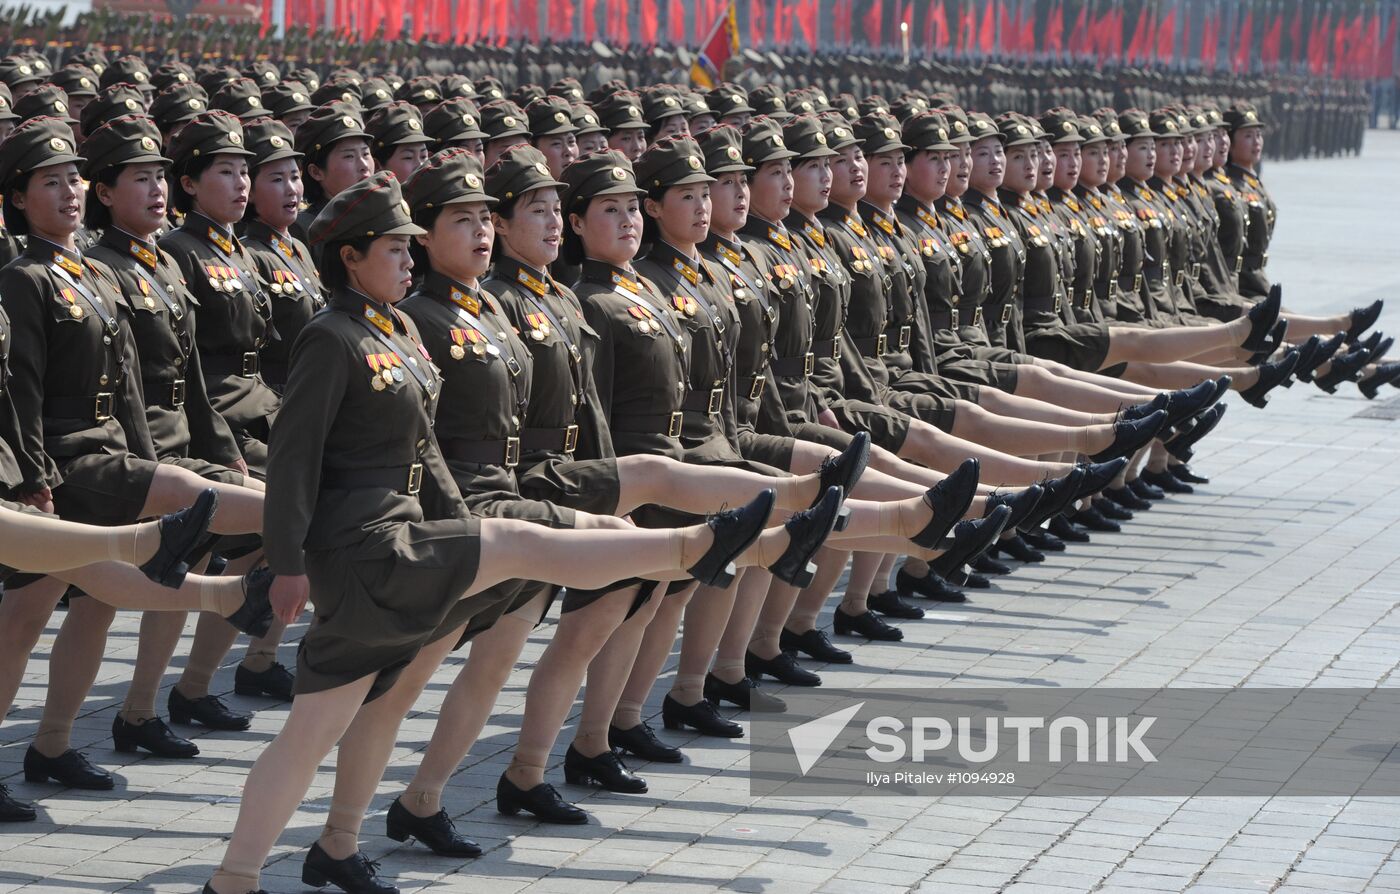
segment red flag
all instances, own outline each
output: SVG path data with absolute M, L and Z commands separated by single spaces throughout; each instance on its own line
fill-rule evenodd
M 1248 71 L 1250 67 L 1250 58 L 1253 46 L 1253 10 L 1249 9 L 1246 14 L 1237 36 L 1237 40 L 1233 62 L 1233 70 L 1238 73 Z
M 1201 57 L 1204 68 L 1211 69 L 1216 66 L 1220 34 L 1220 16 L 1218 11 L 1214 11 L 1209 14 L 1203 27 Z
M 1352 50 L 1359 36 L 1362 25 L 1360 12 L 1351 23 L 1347 24 L 1344 19 L 1339 23 L 1335 33 L 1332 74 L 1334 78 L 1346 75 L 1352 61 Z
M 913 0 L 907 0 L 899 19 L 902 26 L 900 38 L 901 46 L 903 46 L 904 35 L 907 34 L 912 45 L 914 18 L 914 4 Z
M 582 37 L 585 42 L 592 42 L 596 37 L 597 32 L 596 9 L 596 0 L 582 0 Z
M 1129 62 L 1136 61 L 1144 51 L 1143 49 L 1149 34 L 1149 10 L 1145 7 L 1139 11 L 1134 32 L 1126 52 L 1126 57 Z
M 556 0 L 546 5 L 548 12 L 550 25 L 549 32 L 558 40 L 570 40 L 574 37 L 577 18 L 577 9 L 574 0 Z
M 1263 38 L 1260 51 L 1260 60 L 1266 67 L 1276 68 L 1280 60 L 1282 52 L 1283 20 L 1284 14 L 1280 12 L 1275 14 L 1275 16 Z
M 984 55 L 992 53 L 995 46 L 997 10 L 998 0 L 992 0 L 989 6 L 984 12 L 978 39 L 978 48 Z
M 1002 6 L 1000 14 L 1001 47 L 1004 53 L 1015 55 L 1020 51 L 1019 43 L 1020 29 L 1019 19 L 1020 15 L 1019 10 L 1015 13 L 1010 12 L 1010 2 Z
M 977 36 L 977 27 L 976 10 L 974 4 L 970 2 L 964 2 L 961 12 L 958 33 L 957 48 L 965 54 L 975 45 Z
M 1380 42 L 1375 59 L 1373 76 L 1379 78 L 1392 78 L 1395 74 L 1395 60 L 1397 36 L 1397 24 L 1400 24 L 1400 12 L 1393 12 L 1390 19 L 1385 38 Z
M 1302 4 L 1300 3 L 1295 11 L 1289 32 L 1290 55 L 1292 64 L 1296 66 L 1301 61 L 1304 47 L 1303 42 Z
M 640 8 L 639 21 L 641 31 L 640 38 L 641 42 L 649 47 L 658 44 L 659 32 L 659 8 L 657 0 L 641 0 Z
M 819 0 L 800 0 L 797 12 L 797 19 L 802 31 L 804 41 L 809 49 L 815 49 L 818 45 L 820 38 Z
M 667 24 L 670 44 L 681 46 L 686 43 L 685 10 L 681 0 L 668 0 L 667 13 Z M 699 10 L 697 10 L 697 24 L 699 17 Z
M 1322 74 L 1326 68 L 1328 49 L 1331 27 L 1331 9 L 1323 14 L 1320 21 L 1315 21 L 1313 30 L 1310 35 L 1308 49 L 1308 62 L 1310 71 L 1316 75 Z
M 1043 44 L 1043 49 L 1048 52 L 1059 54 L 1063 51 L 1064 31 L 1064 16 L 1063 3 L 1057 3 L 1049 9 Z
M 764 40 L 765 29 L 763 4 L 761 0 L 749 0 L 749 44 L 755 47 L 760 46 Z
M 1070 36 L 1069 47 L 1071 53 L 1078 56 L 1088 55 L 1090 47 L 1090 35 L 1088 18 L 1089 12 L 1089 3 L 1086 2 L 1081 8 Z
M 926 49 L 931 50 L 943 48 L 948 45 L 949 31 L 945 5 L 941 0 L 932 4 L 925 17 L 923 42 Z
M 883 45 L 883 0 L 873 0 L 862 17 L 862 25 L 866 42 L 871 46 L 877 47 Z
M 691 80 L 694 86 L 711 89 L 719 83 L 726 63 L 730 58 L 737 55 L 739 50 L 739 33 L 735 0 L 726 0 L 723 12 L 715 21 L 709 35 L 701 46 L 700 51 L 691 69 Z
M 1174 58 L 1176 31 L 1176 18 L 1177 10 L 1174 5 L 1163 18 L 1158 27 L 1156 45 L 1154 51 L 1155 58 L 1162 62 L 1171 62 Z

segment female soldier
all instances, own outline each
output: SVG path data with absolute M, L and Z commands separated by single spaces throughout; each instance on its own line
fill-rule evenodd
M 316 109 L 297 130 L 294 148 L 304 156 L 300 161 L 305 203 L 291 232 L 299 239 L 306 241 L 310 224 L 325 204 L 349 186 L 369 176 L 375 169 L 369 138 L 357 108 L 342 102 L 331 102 Z
M 445 101 L 424 117 L 424 132 L 435 140 L 434 151 L 454 146 L 461 147 L 473 155 L 481 163 L 484 158 L 484 140 L 488 135 L 479 128 L 479 113 L 474 101 L 463 97 L 457 97 Z
M 0 293 L 21 353 L 11 356 L 9 392 L 19 424 L 13 440 L 26 475 L 13 491 L 19 502 L 56 510 L 64 519 L 91 524 L 126 524 L 187 505 L 210 484 L 190 470 L 157 461 L 144 411 L 140 370 L 116 277 L 103 265 L 81 256 L 74 243 L 82 221 L 83 195 L 71 131 L 57 119 L 36 118 L 18 128 L 0 149 L 0 188 L 4 188 L 4 212 L 9 230 L 29 236 L 26 252 L 0 274 Z M 68 747 L 72 720 L 96 670 L 92 652 L 100 653 L 105 627 L 82 620 L 91 609 L 78 600 L 69 612 L 54 651 L 53 692 L 30 759 L 35 773 L 88 788 L 112 788 L 112 779 Z M 15 640 L 0 678 L 0 701 L 10 702 L 27 656 L 64 587 L 45 585 L 26 597 L 0 602 L 0 628 Z M 245 534 L 260 530 L 261 494 L 236 486 L 215 482 L 225 510 L 211 528 L 218 534 Z M 11 580 L 12 591 L 33 582 Z
M 621 153 L 631 162 L 635 162 L 647 148 L 649 126 L 643 115 L 641 98 L 634 92 L 619 90 L 594 103 L 594 108 L 599 117 L 600 124 L 608 129 L 607 147 Z
M 403 183 L 428 159 L 433 138 L 424 133 L 422 113 L 411 103 L 400 101 L 387 104 L 377 109 L 367 123 L 376 170 L 389 170 Z
M 413 664 L 438 657 L 421 650 L 459 602 L 507 580 L 534 578 L 561 585 L 602 586 L 624 575 L 674 575 L 686 568 L 709 583 L 726 579 L 737 564 L 755 563 L 790 549 L 816 550 L 835 522 L 840 496 L 833 488 L 817 513 L 806 514 L 786 531 L 761 532 L 773 503 L 771 493 L 692 528 L 673 531 L 560 531 L 512 520 L 470 518 L 442 458 L 431 426 L 442 382 L 409 320 L 393 308 L 411 283 L 408 237 L 425 233 L 412 222 L 395 178 L 382 171 L 346 190 L 321 212 L 313 228 L 313 241 L 325 245 L 324 277 L 332 290 L 331 311 L 314 318 L 298 343 L 270 463 L 268 553 L 278 616 L 288 622 L 313 598 L 318 616 L 299 652 L 298 689 L 287 724 L 252 769 L 237 825 L 220 868 L 205 890 L 214 894 L 243 894 L 256 888 L 262 863 L 300 802 L 321 759 L 344 736 L 337 764 L 338 787 L 364 797 L 358 802 L 348 794 L 307 857 L 302 880 L 317 887 L 331 882 L 349 890 L 386 890 L 354 838 L 389 757 L 399 724 L 420 690 Z
M 160 156 L 159 133 L 149 118 L 126 116 L 97 127 L 84 144 L 89 157 L 82 170 L 91 184 L 86 204 L 86 223 L 90 230 L 104 234 L 88 255 L 109 265 L 121 286 L 140 361 L 147 421 L 157 459 L 189 469 L 202 477 L 262 491 L 261 482 L 243 476 L 247 470 L 229 426 L 210 405 L 194 340 L 193 302 L 176 263 L 154 243 L 165 222 L 168 160 Z M 191 757 L 199 752 L 193 744 L 174 735 L 155 713 L 156 693 L 185 624 L 184 614 L 161 612 L 143 617 L 136 662 L 123 710 L 113 723 L 113 735 L 122 750 L 139 746 L 165 757 Z M 192 691 L 185 685 L 171 692 L 172 711 L 183 712 L 185 701 L 207 695 L 207 691 Z M 225 629 L 230 642 L 238 631 L 223 623 L 203 625 Z M 93 650 L 92 661 L 100 660 L 102 649 Z

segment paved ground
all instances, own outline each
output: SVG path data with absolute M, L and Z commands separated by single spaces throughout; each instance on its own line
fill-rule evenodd
M 514 892 L 643 890 L 776 892 L 983 891 L 1400 891 L 1400 803 L 1378 799 L 956 799 L 866 798 L 840 802 L 760 800 L 748 796 L 745 742 L 684 741 L 689 762 L 682 767 L 643 766 L 651 794 L 620 797 L 564 787 L 594 815 L 591 825 L 562 830 L 498 817 L 489 802 L 519 718 L 527 670 L 551 630 L 544 627 L 500 700 L 498 715 L 447 798 L 460 825 L 490 849 L 479 861 L 443 861 L 381 838 L 382 816 L 369 819 L 364 849 L 407 889 Z M 1146 513 L 1127 530 L 1003 579 L 973 602 L 907 625 L 904 644 L 859 646 L 854 668 L 823 671 L 830 685 L 1236 686 L 1390 685 L 1400 657 L 1400 498 L 1400 391 L 1369 404 L 1350 387 L 1334 398 L 1299 385 L 1261 413 L 1238 401 L 1196 463 L 1215 483 Z M 101 796 L 23 784 L 18 766 L 43 700 L 49 635 L 36 655 L 17 706 L 0 730 L 0 779 L 43 806 L 43 822 L 0 831 L 0 891 L 196 890 L 220 856 L 246 769 L 283 720 L 282 710 L 261 710 L 250 733 L 200 737 L 203 755 L 193 763 L 133 760 L 113 752 L 106 734 L 135 650 L 135 618 L 116 626 L 107 665 L 79 723 L 76 741 L 121 777 L 121 793 Z M 1283 212 L 1270 264 L 1292 308 L 1333 312 L 1400 291 L 1396 212 L 1400 199 L 1400 133 L 1377 132 L 1361 159 L 1271 165 L 1266 176 Z M 322 823 L 332 776 L 322 773 L 263 878 L 271 892 L 298 892 L 301 854 Z M 431 731 L 434 710 L 461 661 L 456 657 L 440 673 L 405 728 L 384 792 L 401 787 Z M 1382 325 L 1400 330 L 1394 303 Z M 231 668 L 216 683 L 231 690 Z

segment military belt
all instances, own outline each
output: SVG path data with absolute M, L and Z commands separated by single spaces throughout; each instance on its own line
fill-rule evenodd
M 259 353 L 254 351 L 237 354 L 201 355 L 201 365 L 204 373 L 214 376 L 235 376 L 252 377 L 258 375 L 261 367 Z
M 110 392 L 102 392 L 91 396 L 64 398 L 49 398 L 44 401 L 44 416 L 53 419 L 72 419 L 102 423 L 113 418 L 114 394 Z
M 442 453 L 447 459 L 462 462 L 501 466 L 508 469 L 515 468 L 519 463 L 521 448 L 521 440 L 518 436 L 503 439 L 476 441 L 452 439 L 441 442 Z
M 673 438 L 681 435 L 683 415 L 679 410 L 668 414 L 614 416 L 610 421 L 612 430 L 623 433 L 646 434 L 661 434 Z
M 147 382 L 143 384 L 145 402 L 149 405 L 157 405 L 174 409 L 178 409 L 184 406 L 186 398 L 186 380 L 181 379 L 165 383 Z
M 322 485 L 326 488 L 344 490 L 371 489 L 385 489 L 407 495 L 417 495 L 421 490 L 424 468 L 421 461 L 408 465 L 378 468 L 354 469 L 324 469 L 322 473 Z
M 724 389 L 721 385 L 705 391 L 691 391 L 681 405 L 683 410 L 713 416 L 719 413 L 723 403 Z
M 810 352 L 803 355 L 782 358 L 776 357 L 771 358 L 769 364 L 772 371 L 775 375 L 787 377 L 808 377 L 813 373 L 815 354 Z
M 579 429 L 578 425 L 571 425 L 564 428 L 534 428 L 522 430 L 520 437 L 520 448 L 527 451 L 544 450 L 571 453 L 577 448 Z

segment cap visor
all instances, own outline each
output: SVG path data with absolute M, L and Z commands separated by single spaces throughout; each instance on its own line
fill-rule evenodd
M 383 236 L 420 235 L 425 235 L 428 231 L 421 227 L 410 222 L 380 232 L 376 235 Z

